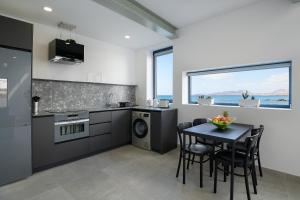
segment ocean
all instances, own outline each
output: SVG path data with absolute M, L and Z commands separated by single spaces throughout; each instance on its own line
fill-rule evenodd
M 275 96 L 255 96 L 255 99 L 260 99 L 261 105 L 272 106 L 289 106 L 289 96 L 273 95 Z M 215 104 L 239 104 L 239 103 L 242 98 L 242 96 L 240 95 L 215 95 L 217 96 L 212 96 L 214 99 Z M 170 95 L 157 95 L 158 99 L 172 100 L 172 96 Z M 193 103 L 197 103 L 199 95 L 194 95 L 190 98 Z

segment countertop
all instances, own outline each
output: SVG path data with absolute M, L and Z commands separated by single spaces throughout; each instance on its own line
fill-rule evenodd
M 114 111 L 121 110 L 133 110 L 137 111 L 138 110 L 142 111 L 155 112 L 161 112 L 171 110 L 176 110 L 176 108 L 159 108 L 153 107 L 139 106 L 135 106 L 133 107 L 115 107 L 117 108 L 111 107 L 106 107 L 92 108 L 84 109 L 91 113 L 96 112 Z M 43 117 L 52 116 L 55 114 L 50 112 L 45 111 L 41 111 L 37 114 L 33 114 L 32 117 Z

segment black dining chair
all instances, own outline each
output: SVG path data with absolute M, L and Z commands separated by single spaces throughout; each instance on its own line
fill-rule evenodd
M 184 146 L 183 145 L 183 130 L 192 127 L 192 123 L 190 122 L 183 122 L 185 123 L 180 123 L 177 127 L 177 133 L 179 138 L 180 146 L 180 153 L 177 170 L 176 177 L 178 177 L 180 169 L 182 159 L 187 159 L 185 158 L 184 157 L 184 153 L 189 154 L 188 161 L 190 160 L 190 154 L 195 155 L 200 157 L 200 161 L 194 161 L 200 164 L 200 187 L 203 187 L 203 163 L 207 162 L 208 160 L 212 159 L 212 156 L 213 152 L 211 147 L 206 145 L 193 143 L 190 135 L 189 139 L 189 143 Z M 204 156 L 205 156 L 208 155 L 208 159 L 204 160 Z M 212 170 L 212 166 L 210 166 L 210 170 Z
M 247 194 L 247 199 L 251 200 L 249 187 L 248 176 L 251 174 L 254 192 L 256 195 L 257 193 L 257 187 L 256 189 L 257 183 L 255 167 L 255 160 L 254 155 L 257 150 L 257 146 L 259 137 L 259 134 L 255 134 L 257 135 L 248 136 L 245 141 L 246 151 L 244 152 L 235 151 L 235 160 L 233 168 L 234 167 L 241 167 L 244 169 L 242 174 L 234 174 L 238 176 L 243 176 L 245 178 L 245 182 Z M 228 173 L 229 169 L 229 167 L 232 163 L 232 152 L 229 150 L 222 150 L 215 155 L 215 159 L 214 180 L 214 193 L 218 192 L 217 191 L 217 182 L 218 170 L 220 170 L 224 171 L 224 181 L 226 181 L 226 173 Z M 224 169 L 219 168 L 218 166 L 221 162 L 224 167 Z
M 264 125 L 260 125 L 260 127 L 256 129 L 252 129 L 251 134 L 252 135 L 260 134 L 258 138 L 256 152 L 254 152 L 254 159 L 258 161 L 258 165 L 261 178 L 263 176 L 261 164 L 260 151 L 260 143 L 261 139 L 264 129 Z M 237 142 L 235 146 L 236 151 L 239 151 L 245 153 L 247 148 L 245 142 L 243 141 L 239 142 Z M 226 147 L 230 150 L 232 148 L 231 145 L 229 145 Z
M 215 151 L 216 147 L 219 147 L 219 149 L 223 149 L 223 144 L 222 142 L 218 142 L 211 140 L 203 138 L 197 137 L 195 139 L 196 143 L 198 143 L 210 146 L 212 147 L 213 151 Z M 208 123 L 208 119 L 206 118 L 198 118 L 193 120 L 193 126 L 195 126 L 203 124 Z M 192 164 L 194 163 L 195 155 L 193 155 L 192 161 L 191 165 Z M 189 162 L 188 160 L 187 169 L 189 168 Z M 212 173 L 209 175 L 212 176 Z

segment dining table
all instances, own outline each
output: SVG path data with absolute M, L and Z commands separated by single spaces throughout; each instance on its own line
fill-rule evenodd
M 193 136 L 205 139 L 213 140 L 213 141 L 226 143 L 232 145 L 231 165 L 230 176 L 230 200 L 234 200 L 234 174 L 235 152 L 235 144 L 249 133 L 253 127 L 253 125 L 245 124 L 236 124 L 234 123 L 230 125 L 227 129 L 223 130 L 219 129 L 211 123 L 205 123 L 200 125 L 191 127 L 183 130 L 183 146 L 186 146 L 186 136 Z M 186 168 L 185 167 L 186 153 L 187 152 L 183 151 L 183 168 L 182 166 L 183 172 L 183 184 L 185 184 L 185 172 Z

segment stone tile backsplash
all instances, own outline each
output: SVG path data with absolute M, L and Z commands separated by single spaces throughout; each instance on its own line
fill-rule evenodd
M 135 86 L 125 85 L 119 85 L 96 83 L 70 82 L 64 81 L 33 79 L 32 82 L 32 95 L 41 97 L 39 108 L 41 110 L 51 110 L 80 109 L 95 108 L 104 107 L 109 104 L 117 103 L 121 101 L 130 102 L 135 104 L 136 100 L 135 95 Z

